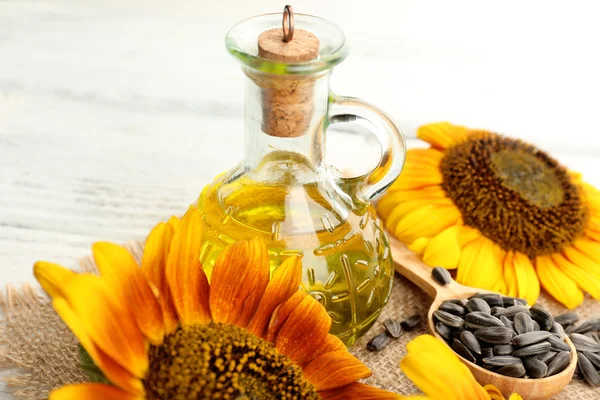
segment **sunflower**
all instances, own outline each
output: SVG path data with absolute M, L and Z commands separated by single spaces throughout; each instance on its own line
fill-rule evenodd
M 407 399 L 454 400 L 505 400 L 502 394 L 494 385 L 487 385 L 483 387 L 477 382 L 471 372 L 445 344 L 430 335 L 420 335 L 407 344 L 407 355 L 400 361 L 400 366 L 403 371 L 415 385 L 425 393 L 427 397 L 413 396 Z M 522 400 L 521 396 L 513 393 L 508 400 Z
M 550 156 L 531 145 L 490 132 L 470 129 L 445 123 L 437 123 L 419 127 L 418 137 L 432 145 L 427 149 L 412 149 L 408 153 L 404 172 L 378 204 L 378 210 L 389 231 L 423 257 L 427 265 L 456 269 L 456 278 L 459 283 L 524 298 L 532 305 L 538 298 L 541 286 L 557 300 L 570 309 L 582 303 L 585 292 L 600 300 L 600 191 L 581 181 L 580 176 L 563 168 Z
M 226 248 L 216 261 L 210 284 L 199 262 L 201 223 L 200 212 L 191 208 L 181 220 L 174 218 L 155 227 L 148 237 L 140 267 L 130 253 L 123 247 L 108 243 L 95 243 L 92 252 L 101 275 L 75 273 L 55 264 L 39 262 L 34 267 L 35 276 L 52 299 L 53 307 L 78 339 L 109 384 L 89 383 L 67 385 L 50 393 L 50 400 L 213 399 L 394 399 L 397 395 L 355 382 L 370 375 L 370 370 L 351 354 L 338 338 L 328 333 L 332 323 L 323 306 L 299 289 L 301 277 L 301 259 L 290 256 L 270 277 L 268 251 L 262 240 L 241 241 Z

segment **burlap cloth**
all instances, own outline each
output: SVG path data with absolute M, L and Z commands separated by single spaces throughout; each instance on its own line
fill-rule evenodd
M 78 369 L 77 341 L 53 311 L 49 302 L 38 290 L 30 287 L 17 288 L 7 288 L 0 302 L 0 307 L 4 315 L 0 327 L 0 369 L 5 370 L 2 378 L 6 383 L 6 391 L 18 399 L 46 399 L 51 389 L 65 384 L 86 381 L 86 376 Z M 405 354 L 406 343 L 419 334 L 426 333 L 426 323 L 415 330 L 390 343 L 387 348 L 377 353 L 369 353 L 365 348 L 367 341 L 373 336 L 383 331 L 382 322 L 389 317 L 400 320 L 414 314 L 421 314 L 424 318 L 432 300 L 406 279 L 396 275 L 390 300 L 381 317 L 366 335 L 352 347 L 352 352 L 373 371 L 373 376 L 367 379 L 366 383 L 405 395 L 419 393 L 417 389 L 400 370 L 398 364 Z M 591 387 L 580 381 L 574 380 L 555 400 L 600 400 L 600 389 Z M 587 298 L 585 303 L 576 310 L 583 319 L 600 315 L 600 302 Z M 555 314 L 566 311 L 560 305 L 549 298 L 546 294 L 541 294 L 540 303 Z M 95 269 L 92 258 L 88 257 L 80 261 L 81 269 L 91 271 Z M 142 251 L 142 244 L 135 242 L 127 246 L 138 259 Z

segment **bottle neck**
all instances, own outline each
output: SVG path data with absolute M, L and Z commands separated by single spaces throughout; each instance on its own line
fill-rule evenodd
M 259 73 L 253 70 L 245 70 L 246 76 L 245 109 L 245 148 L 244 169 L 247 174 L 252 174 L 254 179 L 265 181 L 285 179 L 304 180 L 322 168 L 325 148 L 322 126 L 327 115 L 329 91 L 329 71 L 313 75 L 275 75 Z

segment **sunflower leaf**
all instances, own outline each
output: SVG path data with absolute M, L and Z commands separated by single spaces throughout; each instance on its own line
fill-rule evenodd
M 105 377 L 102 371 L 97 367 L 88 353 L 82 345 L 78 342 L 78 352 L 82 370 L 93 383 L 99 383 L 110 384 L 109 380 Z

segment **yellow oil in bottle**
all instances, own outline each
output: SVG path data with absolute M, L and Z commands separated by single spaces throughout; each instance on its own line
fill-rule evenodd
M 205 188 L 198 201 L 204 226 L 202 242 L 201 261 L 209 279 L 216 259 L 225 246 L 234 242 L 259 237 L 265 241 L 269 250 L 272 272 L 290 255 L 302 255 L 303 269 L 302 288 L 325 306 L 332 320 L 331 332 L 350 345 L 376 321 L 391 292 L 393 268 L 387 240 L 372 205 L 366 206 L 360 215 L 350 212 L 327 201 L 331 194 L 316 183 L 286 185 L 280 184 L 266 184 L 243 176 L 231 183 L 225 184 L 219 181 Z

